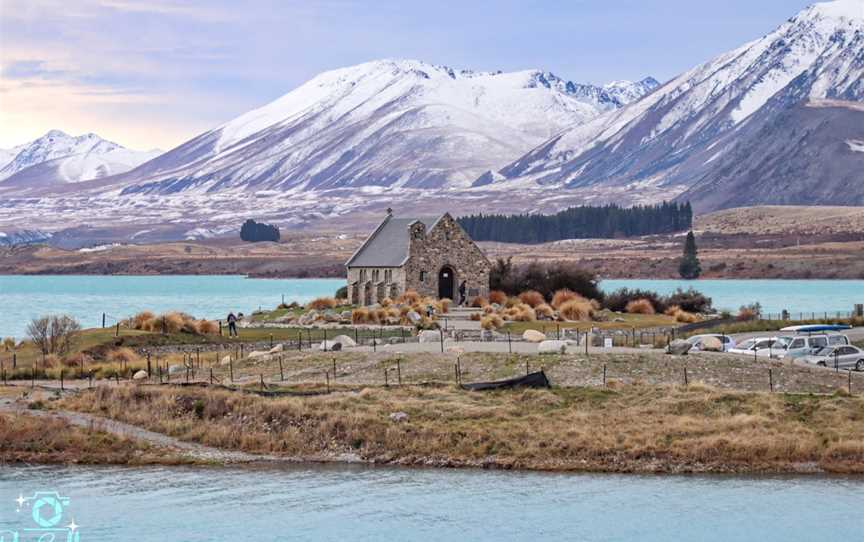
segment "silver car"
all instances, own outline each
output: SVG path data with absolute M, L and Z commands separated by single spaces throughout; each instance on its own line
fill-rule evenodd
M 809 363 L 833 368 L 846 369 L 853 369 L 857 371 L 864 371 L 864 351 L 857 347 L 849 345 L 841 345 L 843 346 L 825 347 L 820 349 L 812 354 L 798 358 L 802 361 Z

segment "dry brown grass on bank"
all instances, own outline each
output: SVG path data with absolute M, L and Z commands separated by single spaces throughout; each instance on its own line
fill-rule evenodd
M 105 361 L 112 363 L 124 364 L 140 362 L 141 358 L 134 350 L 124 347 L 116 348 L 108 352 L 105 357 Z
M 19 414 L 0 414 L 0 462 L 5 463 L 23 462 L 27 463 L 104 464 L 140 465 L 149 464 L 178 464 L 191 462 L 189 460 L 167 451 L 153 447 L 141 442 L 71 425 L 63 420 Z
M 481 328 L 485 330 L 495 330 L 503 326 L 504 322 L 503 318 L 497 314 L 489 314 L 482 317 L 480 321 Z
M 613 389 L 579 388 L 547 390 L 520 390 L 495 393 L 465 392 L 452 387 L 414 387 L 364 388 L 358 393 L 272 399 L 219 390 L 104 387 L 63 400 L 67 407 L 94 412 L 186 440 L 223 448 L 310 458 L 327 458 L 348 452 L 376 462 L 413 465 L 462 466 L 494 466 L 510 468 L 636 472 L 792 472 L 816 468 L 826 471 L 864 473 L 864 397 L 808 396 L 720 391 L 696 383 L 689 388 L 615 384 Z M 400 424 L 389 420 L 390 412 L 406 411 L 409 420 Z
M 219 333 L 219 326 L 216 321 L 198 320 L 187 314 L 179 312 L 170 312 L 157 316 L 149 311 L 144 311 L 137 314 L 125 322 L 126 326 L 132 329 L 154 333 L 186 333 L 198 335 Z
M 562 289 L 556 291 L 553 295 L 551 306 L 556 309 L 560 309 L 563 304 L 571 300 L 586 301 L 586 299 L 580 295 L 568 289 Z
M 594 308 L 592 304 L 583 298 L 579 299 L 573 298 L 562 303 L 559 308 L 559 313 L 562 320 L 569 321 L 587 321 L 591 320 L 594 314 Z

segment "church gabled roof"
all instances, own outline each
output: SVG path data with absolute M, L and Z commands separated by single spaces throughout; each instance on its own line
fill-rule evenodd
M 346 267 L 400 267 L 407 261 L 409 254 L 410 226 L 416 222 L 422 222 L 426 227 L 427 231 L 431 230 L 444 215 L 419 218 L 397 218 L 389 214 L 346 263 Z

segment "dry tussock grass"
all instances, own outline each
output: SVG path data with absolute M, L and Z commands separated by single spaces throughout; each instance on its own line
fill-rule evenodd
M 470 303 L 470 307 L 481 308 L 489 305 L 489 301 L 485 298 L 481 296 L 477 296 L 472 299 Z
M 636 299 L 628 302 L 625 308 L 625 312 L 632 314 L 636 314 L 651 315 L 655 314 L 655 310 L 650 300 L 646 299 Z
M 331 309 L 335 308 L 337 305 L 337 300 L 331 297 L 320 297 L 322 298 L 317 298 L 308 303 L 305 307 L 309 310 L 315 310 L 319 311 Z
M 218 323 L 214 321 L 198 320 L 187 314 L 179 312 L 170 312 L 157 316 L 149 311 L 143 311 L 130 318 L 126 323 L 129 328 L 154 333 L 164 332 L 168 333 L 211 334 L 218 334 L 219 330 Z
M 492 290 L 489 294 L 489 302 L 503 306 L 506 302 L 508 298 L 507 294 L 505 292 L 498 290 Z
M 519 294 L 519 298 L 521 302 L 534 308 L 546 302 L 542 294 L 534 290 L 529 290 Z
M 106 354 L 105 360 L 110 363 L 116 363 L 125 364 L 139 362 L 141 361 L 141 357 L 132 349 L 123 347 L 113 349 Z
M 536 316 L 539 318 L 548 319 L 552 319 L 555 313 L 553 308 L 547 304 L 544 303 L 534 308 Z
M 571 300 L 586 301 L 585 298 L 569 289 L 562 289 L 556 291 L 553 295 L 551 306 L 556 309 L 560 309 L 563 304 Z
M 402 294 L 397 298 L 397 302 L 400 304 L 414 305 L 418 303 L 420 299 L 419 295 L 416 291 L 408 290 Z
M 559 307 L 559 314 L 561 319 L 565 321 L 587 321 L 592 319 L 594 314 L 594 308 L 591 303 L 583 298 L 573 298 L 562 303 Z
M 104 415 L 184 439 L 219 447 L 300 457 L 330 457 L 349 451 L 371 460 L 388 463 L 463 466 L 490 464 L 502 467 L 540 469 L 661 472 L 785 472 L 809 464 L 834 472 L 864 472 L 864 397 L 805 396 L 719 391 L 700 384 L 685 388 L 618 384 L 615 389 L 577 388 L 480 393 L 465 392 L 451 387 L 366 388 L 355 394 L 338 393 L 322 396 L 271 399 L 219 390 L 104 387 L 63 400 L 67 406 Z M 387 415 L 399 410 L 409 414 L 408 422 L 393 423 Z
M 503 326 L 504 320 L 500 315 L 492 313 L 482 317 L 480 323 L 481 321 L 481 328 L 485 330 L 495 330 Z

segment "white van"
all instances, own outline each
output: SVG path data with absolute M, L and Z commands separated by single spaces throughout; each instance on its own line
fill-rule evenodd
M 777 353 L 777 358 L 798 358 L 809 355 L 818 350 L 830 346 L 840 346 L 849 345 L 850 342 L 847 336 L 838 334 L 815 334 L 807 336 L 796 336 L 791 339 L 784 351 Z

